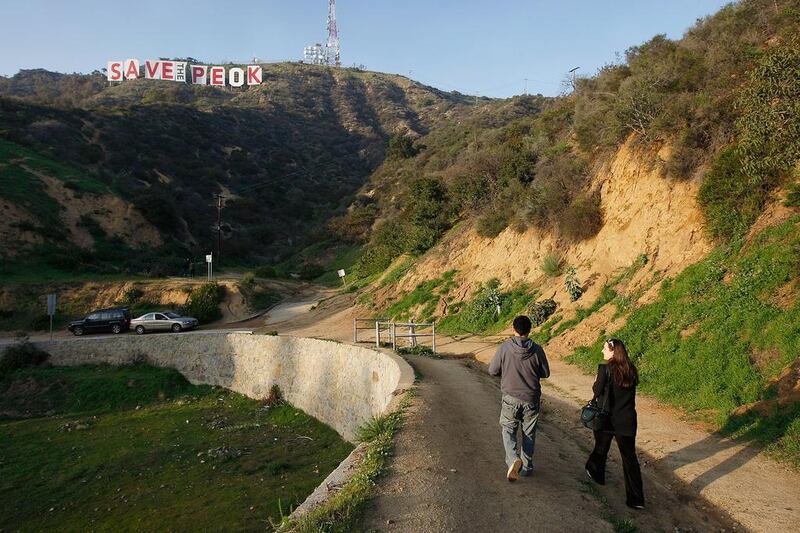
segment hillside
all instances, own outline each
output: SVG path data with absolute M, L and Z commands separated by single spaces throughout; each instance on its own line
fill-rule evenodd
M 800 181 L 800 0 L 741 0 L 696 23 L 680 40 L 659 36 L 627 50 L 624 61 L 603 67 L 593 76 L 574 79 L 572 89 L 556 99 L 525 95 L 505 100 L 474 99 L 426 87 L 399 76 L 292 64 L 266 65 L 263 87 L 238 92 L 141 80 L 108 87 L 87 77 L 28 71 L 0 81 L 0 184 L 6 217 L 2 245 L 6 272 L 43 263 L 66 270 L 123 268 L 153 274 L 179 271 L 186 257 L 206 252 L 213 244 L 214 194 L 226 194 L 223 254 L 259 268 L 259 276 L 304 273 L 310 278 L 336 283 L 334 268 L 347 268 L 349 286 L 365 315 L 438 321 L 440 331 L 455 335 L 502 333 L 515 313 L 527 312 L 537 320 L 536 336 L 551 353 L 588 368 L 597 361 L 597 343 L 611 334 L 626 339 L 642 372 L 642 388 L 720 428 L 770 443 L 775 452 L 800 465 L 797 355 Z
M 590 369 L 598 362 L 600 342 L 612 335 L 626 340 L 642 373 L 642 389 L 727 433 L 761 441 L 778 456 L 800 465 L 798 352 L 800 198 L 800 3 L 751 0 L 730 5 L 692 28 L 677 42 L 659 36 L 626 52 L 626 62 L 602 68 L 595 76 L 576 80 L 573 92 L 551 101 L 527 97 L 484 104 L 458 126 L 444 121 L 398 156 L 384 162 L 361 192 L 380 204 L 365 252 L 355 268 L 366 288 L 358 297 L 362 315 L 437 321 L 437 329 L 453 336 L 504 332 L 515 313 L 528 313 L 537 321 L 535 336 L 553 355 Z M 357 203 L 339 225 L 360 213 Z M 509 110 L 505 120 L 490 120 Z
M 213 247 L 216 218 L 215 194 L 225 194 L 223 254 L 233 263 L 281 259 L 322 231 L 328 218 L 343 210 L 373 170 L 381 163 L 388 138 L 395 133 L 422 135 L 443 118 L 474 102 L 461 96 L 442 92 L 394 75 L 293 64 L 272 64 L 264 66 L 264 85 L 239 91 L 139 79 L 109 87 L 99 73 L 73 76 L 31 69 L 0 80 L 0 140 L 2 147 L 0 194 L 14 214 L 3 222 L 0 231 L 11 238 L 0 241 L 0 254 L 17 262 L 46 262 L 60 268 L 78 270 L 89 266 L 153 273 L 178 271 L 189 256 L 197 258 Z M 25 190 L 34 194 L 27 203 L 18 200 Z M 117 240 L 111 248 L 104 243 Z

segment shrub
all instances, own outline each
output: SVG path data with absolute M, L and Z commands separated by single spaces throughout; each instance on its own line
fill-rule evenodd
M 121 299 L 120 304 L 129 306 L 137 303 L 144 295 L 144 291 L 137 287 L 130 287 L 124 292 L 122 300 Z
M 789 189 L 786 200 L 784 204 L 787 207 L 800 207 L 800 184 L 792 184 Z
M 542 271 L 549 277 L 556 277 L 561 274 L 562 268 L 562 261 L 561 257 L 554 253 L 548 253 L 543 259 L 541 266 Z
M 550 299 L 546 299 L 539 302 L 534 303 L 529 312 L 529 317 L 535 326 L 541 326 L 555 311 L 557 306 L 554 300 Z
M 720 241 L 730 241 L 743 235 L 759 215 L 765 202 L 765 196 L 762 190 L 750 184 L 742 172 L 741 156 L 735 147 L 730 147 L 720 153 L 699 189 L 698 199 L 706 221 L 706 229 L 713 238 Z
M 584 291 L 577 277 L 576 269 L 573 267 L 568 267 L 566 272 L 565 285 L 565 289 L 573 302 L 579 299 L 582 295 Z
M 398 160 L 407 159 L 416 156 L 419 150 L 414 147 L 413 141 L 410 137 L 403 135 L 395 135 L 390 138 L 386 153 L 387 160 Z
M 460 314 L 460 318 L 461 324 L 470 331 L 481 331 L 494 322 L 501 311 L 501 307 L 503 302 L 503 296 L 499 289 L 499 281 L 494 278 L 478 291 L 475 298 L 464 307 Z
M 306 280 L 312 280 L 320 276 L 325 273 L 325 269 L 321 264 L 313 262 L 309 262 L 303 264 L 300 269 L 299 274 L 301 279 Z
M 280 405 L 284 402 L 282 392 L 280 388 L 277 384 L 273 384 L 270 388 L 269 395 L 264 399 L 264 404 L 269 407 L 275 407 Z
M 222 318 L 222 313 L 219 307 L 224 294 L 224 288 L 215 282 L 208 282 L 192 290 L 188 300 L 181 310 L 184 315 L 191 316 L 198 319 L 201 324 L 209 323 Z
M 476 225 L 476 230 L 479 236 L 489 238 L 493 238 L 497 236 L 508 227 L 510 221 L 508 212 L 503 210 L 493 209 L 482 214 L 478 219 Z
M 35 347 L 27 338 L 23 338 L 20 342 L 10 346 L 5 349 L 0 357 L 0 378 L 3 378 L 18 369 L 38 366 L 44 363 L 49 357 L 48 353 Z
M 603 216 L 599 194 L 585 194 L 577 197 L 562 214 L 559 225 L 561 232 L 569 239 L 578 241 L 587 239 L 595 235 L 601 229 L 603 221 Z
M 419 356 L 435 358 L 439 358 L 433 351 L 431 347 L 426 346 L 419 344 L 415 346 L 398 347 L 397 352 L 402 355 L 415 355 Z
M 748 83 L 737 101 L 737 107 L 741 114 L 736 122 L 742 165 L 745 175 L 754 187 L 763 186 L 766 190 L 776 184 L 780 178 L 800 160 L 800 40 L 796 37 L 788 43 L 769 49 L 751 72 Z
M 274 267 L 269 265 L 259 267 L 254 270 L 255 276 L 263 278 L 274 278 L 278 276 Z
M 668 176 L 680 179 L 688 179 L 692 177 L 694 171 L 703 160 L 706 151 L 692 129 L 685 131 L 673 147 L 673 151 L 665 165 L 665 171 Z
M 251 286 L 254 284 L 255 280 L 255 273 L 253 272 L 247 272 L 243 275 L 241 283 L 245 286 Z

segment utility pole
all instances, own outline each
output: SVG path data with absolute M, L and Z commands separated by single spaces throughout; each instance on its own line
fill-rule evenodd
M 223 202 L 224 196 L 220 194 L 216 194 L 217 202 L 217 257 L 216 261 L 219 268 L 221 258 L 221 213 L 223 206 Z
M 526 78 L 524 79 L 525 83 L 525 87 L 524 94 L 526 97 L 528 94 L 528 78 Z
M 569 70 L 569 72 L 572 76 L 572 85 L 573 91 L 577 91 L 576 80 L 576 71 L 581 68 L 579 66 L 573 68 Z

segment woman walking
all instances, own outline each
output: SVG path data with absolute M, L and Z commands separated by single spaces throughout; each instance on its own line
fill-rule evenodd
M 644 509 L 643 485 L 639 463 L 635 451 L 635 439 L 637 428 L 637 416 L 635 408 L 635 398 L 638 381 L 638 372 L 629 357 L 623 341 L 616 339 L 610 339 L 604 343 L 603 352 L 605 363 L 598 366 L 597 377 L 593 386 L 594 397 L 598 399 L 598 405 L 605 405 L 609 415 L 597 418 L 594 429 L 595 446 L 586 464 L 586 470 L 591 479 L 601 485 L 605 484 L 605 466 L 612 439 L 616 439 L 622 459 L 627 505 L 632 508 Z

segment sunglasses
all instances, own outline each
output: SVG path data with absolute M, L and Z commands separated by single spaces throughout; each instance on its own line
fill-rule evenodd
M 608 339 L 607 341 L 606 339 L 606 344 L 613 349 L 615 341 L 612 339 Z

